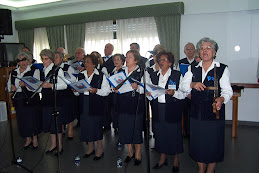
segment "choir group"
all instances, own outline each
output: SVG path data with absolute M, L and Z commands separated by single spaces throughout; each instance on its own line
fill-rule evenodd
M 145 124 L 145 98 L 149 101 L 152 112 L 152 130 L 155 140 L 155 150 L 161 155 L 153 169 L 158 169 L 167 164 L 167 155 L 174 155 L 172 172 L 179 172 L 179 156 L 183 151 L 182 115 L 189 118 L 185 119 L 186 129 L 184 135 L 189 136 L 189 156 L 197 162 L 199 169 L 198 173 L 213 173 L 217 162 L 223 161 L 224 155 L 224 133 L 225 105 L 230 99 L 233 93 L 230 83 L 230 74 L 227 66 L 214 60 L 219 46 L 215 41 L 209 38 L 203 38 L 196 45 L 196 55 L 194 45 L 190 43 L 186 44 L 184 51 L 187 57 L 179 62 L 179 67 L 174 66 L 175 62 L 174 54 L 163 49 L 162 45 L 157 45 L 152 52 L 153 60 L 148 60 L 140 55 L 138 43 L 132 43 L 125 57 L 121 54 L 112 55 L 113 45 L 109 43 L 104 46 L 105 57 L 101 57 L 100 53 L 95 51 L 86 55 L 83 48 L 76 48 L 76 60 L 69 62 L 64 61 L 65 54 L 63 47 L 54 52 L 49 49 L 42 50 L 40 54 L 43 65 L 42 71 L 33 65 L 33 58 L 27 50 L 19 53 L 17 61 L 17 68 L 11 72 L 8 83 L 9 92 L 13 92 L 13 103 L 16 109 L 16 114 L 19 132 L 26 140 L 23 150 L 27 149 L 31 146 L 34 150 L 38 149 L 37 135 L 43 131 L 50 134 L 51 144 L 46 154 L 52 155 L 62 154 L 63 150 L 62 141 L 62 134 L 66 126 L 68 133 L 67 140 L 73 140 L 73 121 L 77 119 L 77 127 L 80 127 L 80 141 L 88 143 L 88 149 L 82 158 L 87 158 L 94 154 L 93 160 L 98 160 L 104 157 L 103 144 L 103 131 L 110 128 L 111 122 L 121 144 L 126 144 L 129 153 L 123 162 L 129 163 L 133 158 L 135 167 L 141 164 L 142 156 L 143 131 Z M 131 86 L 130 90 L 122 92 L 109 83 L 108 78 L 121 72 L 125 72 L 126 77 L 130 76 L 129 81 Z M 29 101 L 35 90 L 22 80 L 25 76 L 30 76 L 45 82 L 37 93 Z M 64 79 L 68 79 L 73 83 L 84 79 L 92 88 L 79 93 L 68 85 Z M 148 85 L 164 91 L 155 97 L 150 89 L 145 92 L 142 85 L 144 76 Z M 178 70 L 182 64 L 189 64 L 185 74 Z M 55 118 L 52 114 L 58 113 L 57 124 L 58 133 L 56 131 Z M 147 68 L 143 68 L 147 64 L 151 64 Z

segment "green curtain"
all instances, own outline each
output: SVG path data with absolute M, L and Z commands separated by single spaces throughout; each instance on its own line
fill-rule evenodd
M 75 53 L 76 48 L 80 47 L 84 47 L 85 33 L 85 23 L 82 24 L 66 25 L 66 30 L 67 44 L 68 52 L 71 56 L 76 54 Z
M 64 48 L 65 47 L 64 32 L 64 26 L 55 26 L 51 27 L 46 27 L 47 34 L 50 47 L 54 52 L 57 48 L 62 47 Z
M 15 21 L 15 28 L 18 30 L 28 28 L 35 28 L 51 26 L 68 25 L 83 23 L 102 21 L 107 21 L 109 20 L 135 18 L 155 16 L 166 16 L 180 14 L 184 14 L 184 3 L 182 2 L 165 3 L 161 3 L 157 1 L 158 4 L 154 4 L 141 6 L 137 6 L 122 8 L 118 8 L 106 10 L 95 11 L 79 13 L 48 17 L 24 20 Z
M 18 31 L 19 43 L 25 43 L 25 46 L 29 48 L 31 51 L 32 52 L 33 52 L 34 36 L 34 29 L 22 29 L 24 30 L 20 30 Z
M 160 42 L 167 51 L 171 51 L 174 55 L 175 59 L 175 65 L 177 65 L 180 57 L 180 29 L 181 15 L 174 15 L 170 16 L 163 16 L 155 17 L 155 19 L 157 27 L 158 34 Z

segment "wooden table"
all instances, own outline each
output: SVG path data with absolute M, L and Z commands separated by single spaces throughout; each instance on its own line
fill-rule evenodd
M 236 138 L 237 134 L 238 118 L 238 97 L 241 97 L 241 90 L 236 91 L 234 92 L 232 97 L 231 100 L 233 100 L 233 104 L 232 117 L 232 138 Z
M 231 99 L 232 101 L 233 99 L 233 103 L 232 120 L 232 138 L 236 138 L 237 136 L 238 117 L 238 97 L 241 97 L 241 90 L 237 90 L 236 92 L 235 90 Z M 234 85 L 240 86 L 244 86 L 244 88 L 259 88 L 259 84 L 247 83 L 231 83 L 232 87 Z

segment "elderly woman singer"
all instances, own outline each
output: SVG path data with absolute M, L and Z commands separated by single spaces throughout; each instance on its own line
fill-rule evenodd
M 205 170 L 208 173 L 213 173 L 217 162 L 223 161 L 224 155 L 224 145 L 225 105 L 230 99 L 233 93 L 230 83 L 230 76 L 228 68 L 226 65 L 215 61 L 216 53 L 218 49 L 218 44 L 213 40 L 209 38 L 203 38 L 198 42 L 196 47 L 198 50 L 202 60 L 197 66 L 189 66 L 187 73 L 186 73 L 180 86 L 181 91 L 191 92 L 191 99 L 190 126 L 190 140 L 189 151 L 192 158 L 197 161 L 199 168 L 199 173 L 204 173 Z M 210 89 L 217 83 L 219 84 L 216 86 L 218 89 L 218 96 L 215 100 L 215 109 L 220 112 L 218 119 L 213 112 L 213 105 L 214 90 Z M 214 83 L 215 78 L 214 73 L 216 72 L 217 81 Z

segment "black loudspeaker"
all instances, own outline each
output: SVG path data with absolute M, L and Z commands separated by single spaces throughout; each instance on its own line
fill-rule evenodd
M 11 10 L 5 9 L 0 9 L 0 35 L 13 35 L 12 23 L 12 19 Z

